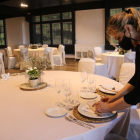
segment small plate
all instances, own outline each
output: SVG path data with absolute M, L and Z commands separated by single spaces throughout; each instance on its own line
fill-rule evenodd
M 122 89 L 121 88 L 116 86 L 110 85 L 102 85 L 102 89 L 103 88 L 109 91 L 116 92 L 118 92 Z M 112 89 L 115 88 L 114 90 Z
M 55 108 L 50 108 L 46 110 L 46 115 L 50 116 L 51 117 L 61 117 L 67 114 L 67 110 L 65 108 L 59 107 L 53 107 Z
M 99 87 L 99 90 L 102 92 L 115 95 L 116 93 L 117 92 L 109 91 L 101 87 Z
M 87 117 L 92 118 L 105 118 L 110 117 L 116 113 L 116 111 L 114 111 L 111 113 L 105 113 L 108 115 L 103 116 L 99 116 L 95 113 L 92 113 L 84 111 L 82 108 L 87 105 L 87 103 L 83 103 L 79 105 L 78 108 L 78 112 Z
M 97 97 L 98 96 L 94 93 L 86 92 L 84 92 L 80 94 L 80 97 L 86 99 L 93 99 Z

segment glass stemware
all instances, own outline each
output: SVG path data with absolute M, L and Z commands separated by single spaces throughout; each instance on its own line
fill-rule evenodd
M 58 103 L 57 101 L 56 105 L 59 106 L 62 104 L 59 102 L 59 93 L 61 92 L 62 84 L 62 79 L 58 78 L 59 79 L 55 79 L 55 89 L 58 94 Z
M 92 92 L 92 83 L 94 86 L 94 88 L 96 88 L 95 75 L 91 73 L 89 73 L 88 76 L 87 80 L 89 84 L 89 92 Z
M 79 103 L 79 95 L 78 91 L 74 90 L 72 90 L 72 95 L 71 96 L 70 103 L 73 105 L 75 105 Z
M 83 85 L 84 82 L 87 78 L 87 72 L 81 72 L 81 76 L 80 79 L 82 83 L 82 86 L 81 91 L 83 92 L 85 87 Z

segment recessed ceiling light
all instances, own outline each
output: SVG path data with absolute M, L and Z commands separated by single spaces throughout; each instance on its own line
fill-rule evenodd
M 28 5 L 26 4 L 21 3 L 21 7 L 28 7 Z

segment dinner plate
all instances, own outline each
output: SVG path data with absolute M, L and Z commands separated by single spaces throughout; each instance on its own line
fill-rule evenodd
M 100 91 L 106 93 L 115 95 L 117 92 L 110 91 L 105 89 L 100 86 L 99 89 Z
M 53 107 L 55 108 L 50 108 L 46 110 L 46 115 L 50 116 L 51 117 L 61 117 L 67 114 L 67 110 L 65 108 L 59 107 Z
M 118 92 L 122 89 L 121 88 L 116 86 L 110 85 L 102 85 L 102 89 L 103 88 L 109 91 Z M 114 89 L 113 90 L 113 88 L 114 88 Z
M 80 97 L 86 99 L 93 99 L 97 97 L 98 96 L 94 93 L 86 92 L 84 92 L 80 94 Z
M 90 118 L 106 118 L 110 117 L 116 113 L 116 111 L 114 111 L 111 113 L 106 113 L 106 115 L 102 116 L 98 116 L 96 113 L 92 112 L 93 113 L 89 112 L 88 112 L 82 109 L 83 107 L 87 105 L 86 101 L 85 103 L 80 104 L 78 107 L 78 112 L 83 115 Z

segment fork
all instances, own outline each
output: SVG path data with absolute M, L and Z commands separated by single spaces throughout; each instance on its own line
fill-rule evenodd
M 82 124 L 78 122 L 74 121 L 66 116 L 65 117 L 66 120 L 77 124 L 86 128 L 92 129 L 88 126 L 83 124 Z
M 94 125 L 93 127 L 93 125 L 79 120 L 70 115 L 69 114 L 69 118 L 73 120 L 74 121 L 81 123 L 88 126 L 96 128 L 95 127 Z

